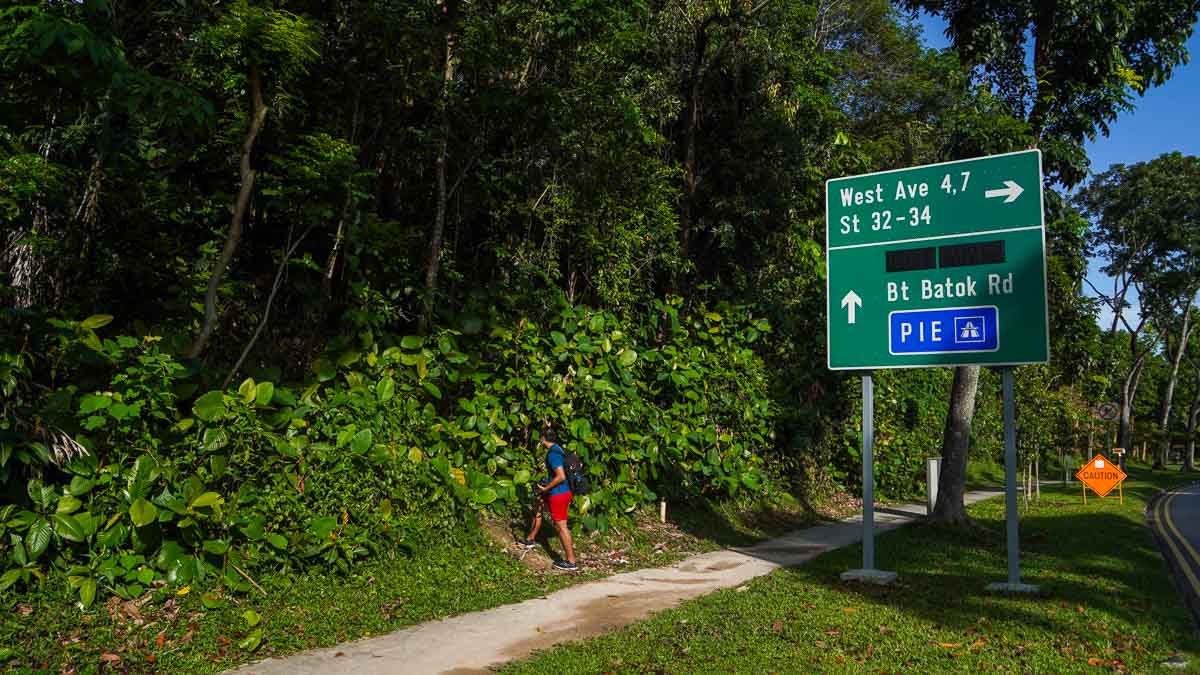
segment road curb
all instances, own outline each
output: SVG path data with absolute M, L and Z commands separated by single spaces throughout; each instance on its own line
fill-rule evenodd
M 1158 503 L 1167 496 L 1170 491 L 1181 487 L 1200 484 L 1194 481 L 1164 489 L 1161 489 L 1148 501 L 1144 510 L 1144 516 L 1146 523 L 1155 539 L 1161 554 L 1170 572 L 1171 579 L 1179 597 L 1183 600 L 1193 619 L 1193 628 L 1200 634 L 1200 593 L 1186 582 L 1185 572 L 1181 565 L 1186 564 L 1174 555 L 1166 539 L 1169 535 L 1164 531 L 1160 531 L 1160 525 L 1154 515 Z

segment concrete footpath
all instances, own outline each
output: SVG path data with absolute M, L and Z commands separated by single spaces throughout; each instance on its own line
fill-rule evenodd
M 491 666 L 528 657 L 534 652 L 562 643 L 587 639 L 649 617 L 653 613 L 720 589 L 737 586 L 779 568 L 798 565 L 832 550 L 861 542 L 861 515 L 840 521 L 811 527 L 746 548 L 728 549 L 695 556 L 670 566 L 632 571 L 562 589 L 550 595 L 514 604 L 422 624 L 385 635 L 247 665 L 230 672 L 255 675 L 321 673 L 391 674 L 484 673 Z M 889 531 L 920 519 L 925 515 L 925 505 L 910 504 L 875 509 L 877 532 Z M 998 490 L 969 492 L 965 498 L 968 504 L 1004 494 Z

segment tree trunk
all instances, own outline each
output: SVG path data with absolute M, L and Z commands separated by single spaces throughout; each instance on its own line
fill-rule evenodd
M 222 391 L 227 390 L 268 323 L 273 303 L 278 291 L 288 264 L 295 251 L 307 236 L 315 228 L 311 224 L 293 243 L 290 230 L 282 255 L 262 317 L 252 336 L 222 384 Z
M 1184 455 L 1184 463 L 1183 470 L 1191 472 L 1195 467 L 1195 451 L 1197 426 L 1200 421 L 1200 386 L 1198 386 L 1198 390 L 1191 404 L 1187 422 L 1187 442 Z
M 950 405 L 944 432 L 942 452 L 942 464 L 939 478 L 938 495 L 931 520 L 956 525 L 970 525 L 971 521 L 966 512 L 964 500 L 965 488 L 965 474 L 976 395 L 980 370 L 979 366 L 960 366 L 955 368 Z
M 252 97 L 253 108 L 250 123 L 244 140 L 240 162 L 240 186 L 225 244 L 211 275 L 205 299 L 205 317 L 202 327 L 189 352 L 189 358 L 196 358 L 204 351 L 217 323 L 216 301 L 219 288 L 225 273 L 240 243 L 245 217 L 253 190 L 256 174 L 251 165 L 251 155 L 268 111 L 263 100 L 261 83 L 257 66 L 251 66 L 249 70 L 248 83 Z
M 421 333 L 428 331 L 431 326 L 437 288 L 448 198 L 447 187 L 448 142 L 450 133 L 449 110 L 449 96 L 455 75 L 454 32 L 454 22 L 457 16 L 457 0 L 447 0 L 443 5 L 446 20 L 445 55 L 442 76 L 441 108 L 442 121 L 441 136 L 435 168 L 436 178 L 436 213 L 430 236 L 426 267 L 424 304 L 419 326 Z
M 1118 447 L 1122 447 L 1128 450 L 1132 443 L 1132 405 L 1138 386 L 1146 355 L 1144 353 L 1138 356 L 1122 384 L 1120 417 L 1119 418 L 1117 440 Z
M 1169 425 L 1173 396 L 1183 355 L 1188 343 L 1191 329 L 1190 318 L 1192 302 L 1190 297 L 1184 308 L 1182 321 L 1175 351 L 1171 354 L 1169 332 L 1163 332 L 1167 337 L 1167 352 L 1171 359 L 1171 366 L 1160 404 L 1159 417 L 1159 429 L 1163 435 L 1161 440 L 1160 453 L 1164 466 L 1169 461 L 1170 443 Z
M 339 219 L 336 230 L 334 242 L 326 262 L 322 276 L 322 295 L 327 303 L 332 297 L 335 277 L 342 257 L 347 221 L 353 201 L 353 187 L 349 186 L 344 204 Z
M 694 52 L 687 100 L 684 169 L 685 191 L 681 208 L 679 243 L 681 260 L 686 260 L 689 253 L 693 206 L 698 185 L 698 173 L 696 153 L 696 138 L 698 130 L 700 113 L 701 72 L 703 59 L 707 50 L 708 40 L 707 30 L 710 21 L 705 21 L 697 31 L 694 44 Z

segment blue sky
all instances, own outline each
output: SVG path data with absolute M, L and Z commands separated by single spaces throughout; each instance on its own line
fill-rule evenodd
M 1093 173 L 1102 172 L 1113 164 L 1128 164 L 1152 159 L 1166 152 L 1177 151 L 1190 155 L 1200 155 L 1200 63 L 1200 30 L 1196 30 L 1188 42 L 1188 49 L 1192 61 L 1176 69 L 1172 78 L 1163 85 L 1150 90 L 1135 100 L 1136 110 L 1122 114 L 1111 127 L 1109 137 L 1102 136 L 1086 145 Z M 926 46 L 940 49 L 950 46 L 944 35 L 945 24 L 940 19 L 922 14 L 917 21 L 923 27 Z M 1100 289 L 1111 291 L 1112 285 L 1092 262 L 1089 277 Z M 1112 315 L 1105 309 L 1098 318 L 1100 325 L 1107 328 Z

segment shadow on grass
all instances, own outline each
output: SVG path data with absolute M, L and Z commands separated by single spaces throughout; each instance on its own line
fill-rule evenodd
M 764 501 L 746 505 L 719 505 L 705 498 L 695 498 L 676 504 L 668 518 L 683 531 L 695 537 L 711 541 L 723 547 L 744 547 L 825 521 L 825 517 L 820 514 L 808 498 L 800 494 L 792 494 L 796 502 L 796 510 L 782 510 Z
M 816 581 L 869 602 L 889 606 L 947 630 L 966 630 L 983 619 L 1018 630 L 1044 631 L 1077 640 L 1105 616 L 1131 626 L 1147 625 L 1167 636 L 1168 641 L 1193 652 L 1200 646 L 1191 617 L 1176 597 L 1167 568 L 1151 535 L 1141 520 L 1104 512 L 1026 516 L 1021 521 L 1022 582 L 1041 585 L 1040 594 L 1010 598 L 986 593 L 985 584 L 1006 579 L 1007 567 L 1003 519 L 980 519 L 977 530 L 966 531 L 925 524 L 914 525 L 906 531 L 879 537 L 876 554 L 880 567 L 899 572 L 899 584 L 887 587 L 841 582 L 838 572 L 853 565 L 861 547 L 852 547 L 819 559 L 812 570 Z M 1103 629 L 1095 629 L 1097 640 L 1129 636 L 1105 636 Z

